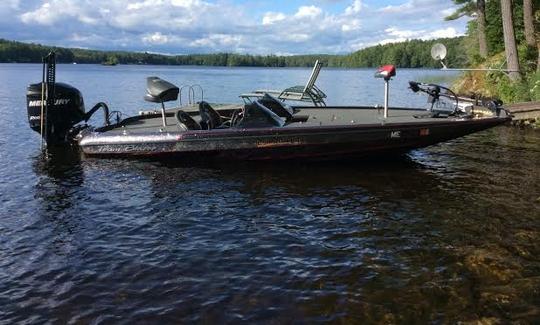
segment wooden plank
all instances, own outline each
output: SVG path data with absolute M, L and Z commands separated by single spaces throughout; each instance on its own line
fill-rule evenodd
M 509 111 L 513 113 L 526 112 L 530 112 L 539 111 L 540 113 L 540 101 L 537 101 L 533 102 L 527 102 L 515 103 L 507 105 L 505 105 L 505 108 L 509 110 Z

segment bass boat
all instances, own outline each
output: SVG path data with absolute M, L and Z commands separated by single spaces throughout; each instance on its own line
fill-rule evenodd
M 68 144 L 78 146 L 85 156 L 108 157 L 165 157 L 185 160 L 194 159 L 245 160 L 319 159 L 327 160 L 402 153 L 460 137 L 508 122 L 512 118 L 499 101 L 474 101 L 457 97 L 448 87 L 409 81 L 411 91 L 427 93 L 431 105 L 430 109 L 420 108 L 388 107 L 389 80 L 397 73 L 393 66 L 382 66 L 375 75 L 384 79 L 385 91 L 385 105 L 381 107 L 355 106 L 326 106 L 323 93 L 312 83 L 300 90 L 298 97 L 294 98 L 294 90 L 286 90 L 276 94 L 269 91 L 258 91 L 243 95 L 244 102 L 240 104 L 211 104 L 204 101 L 165 109 L 165 103 L 177 102 L 181 88 L 158 77 L 147 77 L 147 92 L 144 99 L 157 104 L 156 110 L 142 112 L 138 115 L 123 119 L 115 112 L 110 112 L 105 103 L 98 103 L 86 113 L 81 93 L 70 85 L 56 82 L 54 56 L 54 52 L 44 59 L 43 82 L 28 86 L 27 97 L 28 118 L 31 128 L 41 134 L 44 142 L 49 146 Z M 104 111 L 104 126 L 94 127 L 86 124 L 90 117 L 100 109 Z M 304 101 L 307 97 L 311 101 L 311 105 L 288 105 L 289 99 Z

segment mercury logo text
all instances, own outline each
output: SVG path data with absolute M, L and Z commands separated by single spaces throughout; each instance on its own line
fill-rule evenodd
M 29 101 L 28 106 L 31 107 L 35 107 L 43 105 L 41 100 L 31 100 L 33 101 Z M 54 105 L 65 105 L 69 103 L 70 101 L 70 99 L 56 99 Z

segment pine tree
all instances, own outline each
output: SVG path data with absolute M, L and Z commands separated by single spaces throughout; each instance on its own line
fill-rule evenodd
M 464 16 L 472 16 L 476 15 L 477 27 L 479 50 L 480 56 L 486 59 L 488 52 L 486 37 L 486 28 L 485 5 L 485 0 L 452 0 L 455 4 L 460 6 L 454 13 L 444 19 L 447 20 L 454 20 L 460 18 Z
M 503 23 L 503 27 L 505 50 L 507 62 L 508 69 L 513 71 L 509 73 L 510 79 L 514 81 L 521 81 L 521 74 L 519 71 L 519 64 L 518 55 L 515 36 L 513 23 L 512 10 L 512 0 L 501 0 L 501 11 Z
M 533 10 L 532 1 L 530 0 L 523 0 L 523 17 L 524 21 L 525 37 L 526 41 L 529 46 L 534 47 L 536 46 L 536 42 L 534 34 L 533 14 Z

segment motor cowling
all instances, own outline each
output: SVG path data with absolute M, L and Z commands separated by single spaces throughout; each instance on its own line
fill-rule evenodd
M 70 85 L 63 83 L 54 83 L 54 99 L 50 99 L 48 107 L 41 99 L 46 97 L 42 93 L 42 83 L 28 85 L 27 92 L 27 103 L 28 121 L 31 128 L 35 131 L 41 134 L 42 127 L 41 115 L 42 111 L 42 107 L 45 112 L 44 129 L 45 134 L 41 135 L 46 139 L 48 144 L 60 143 L 68 141 L 67 135 L 73 126 L 85 119 L 85 110 L 83 98 L 81 92 Z

